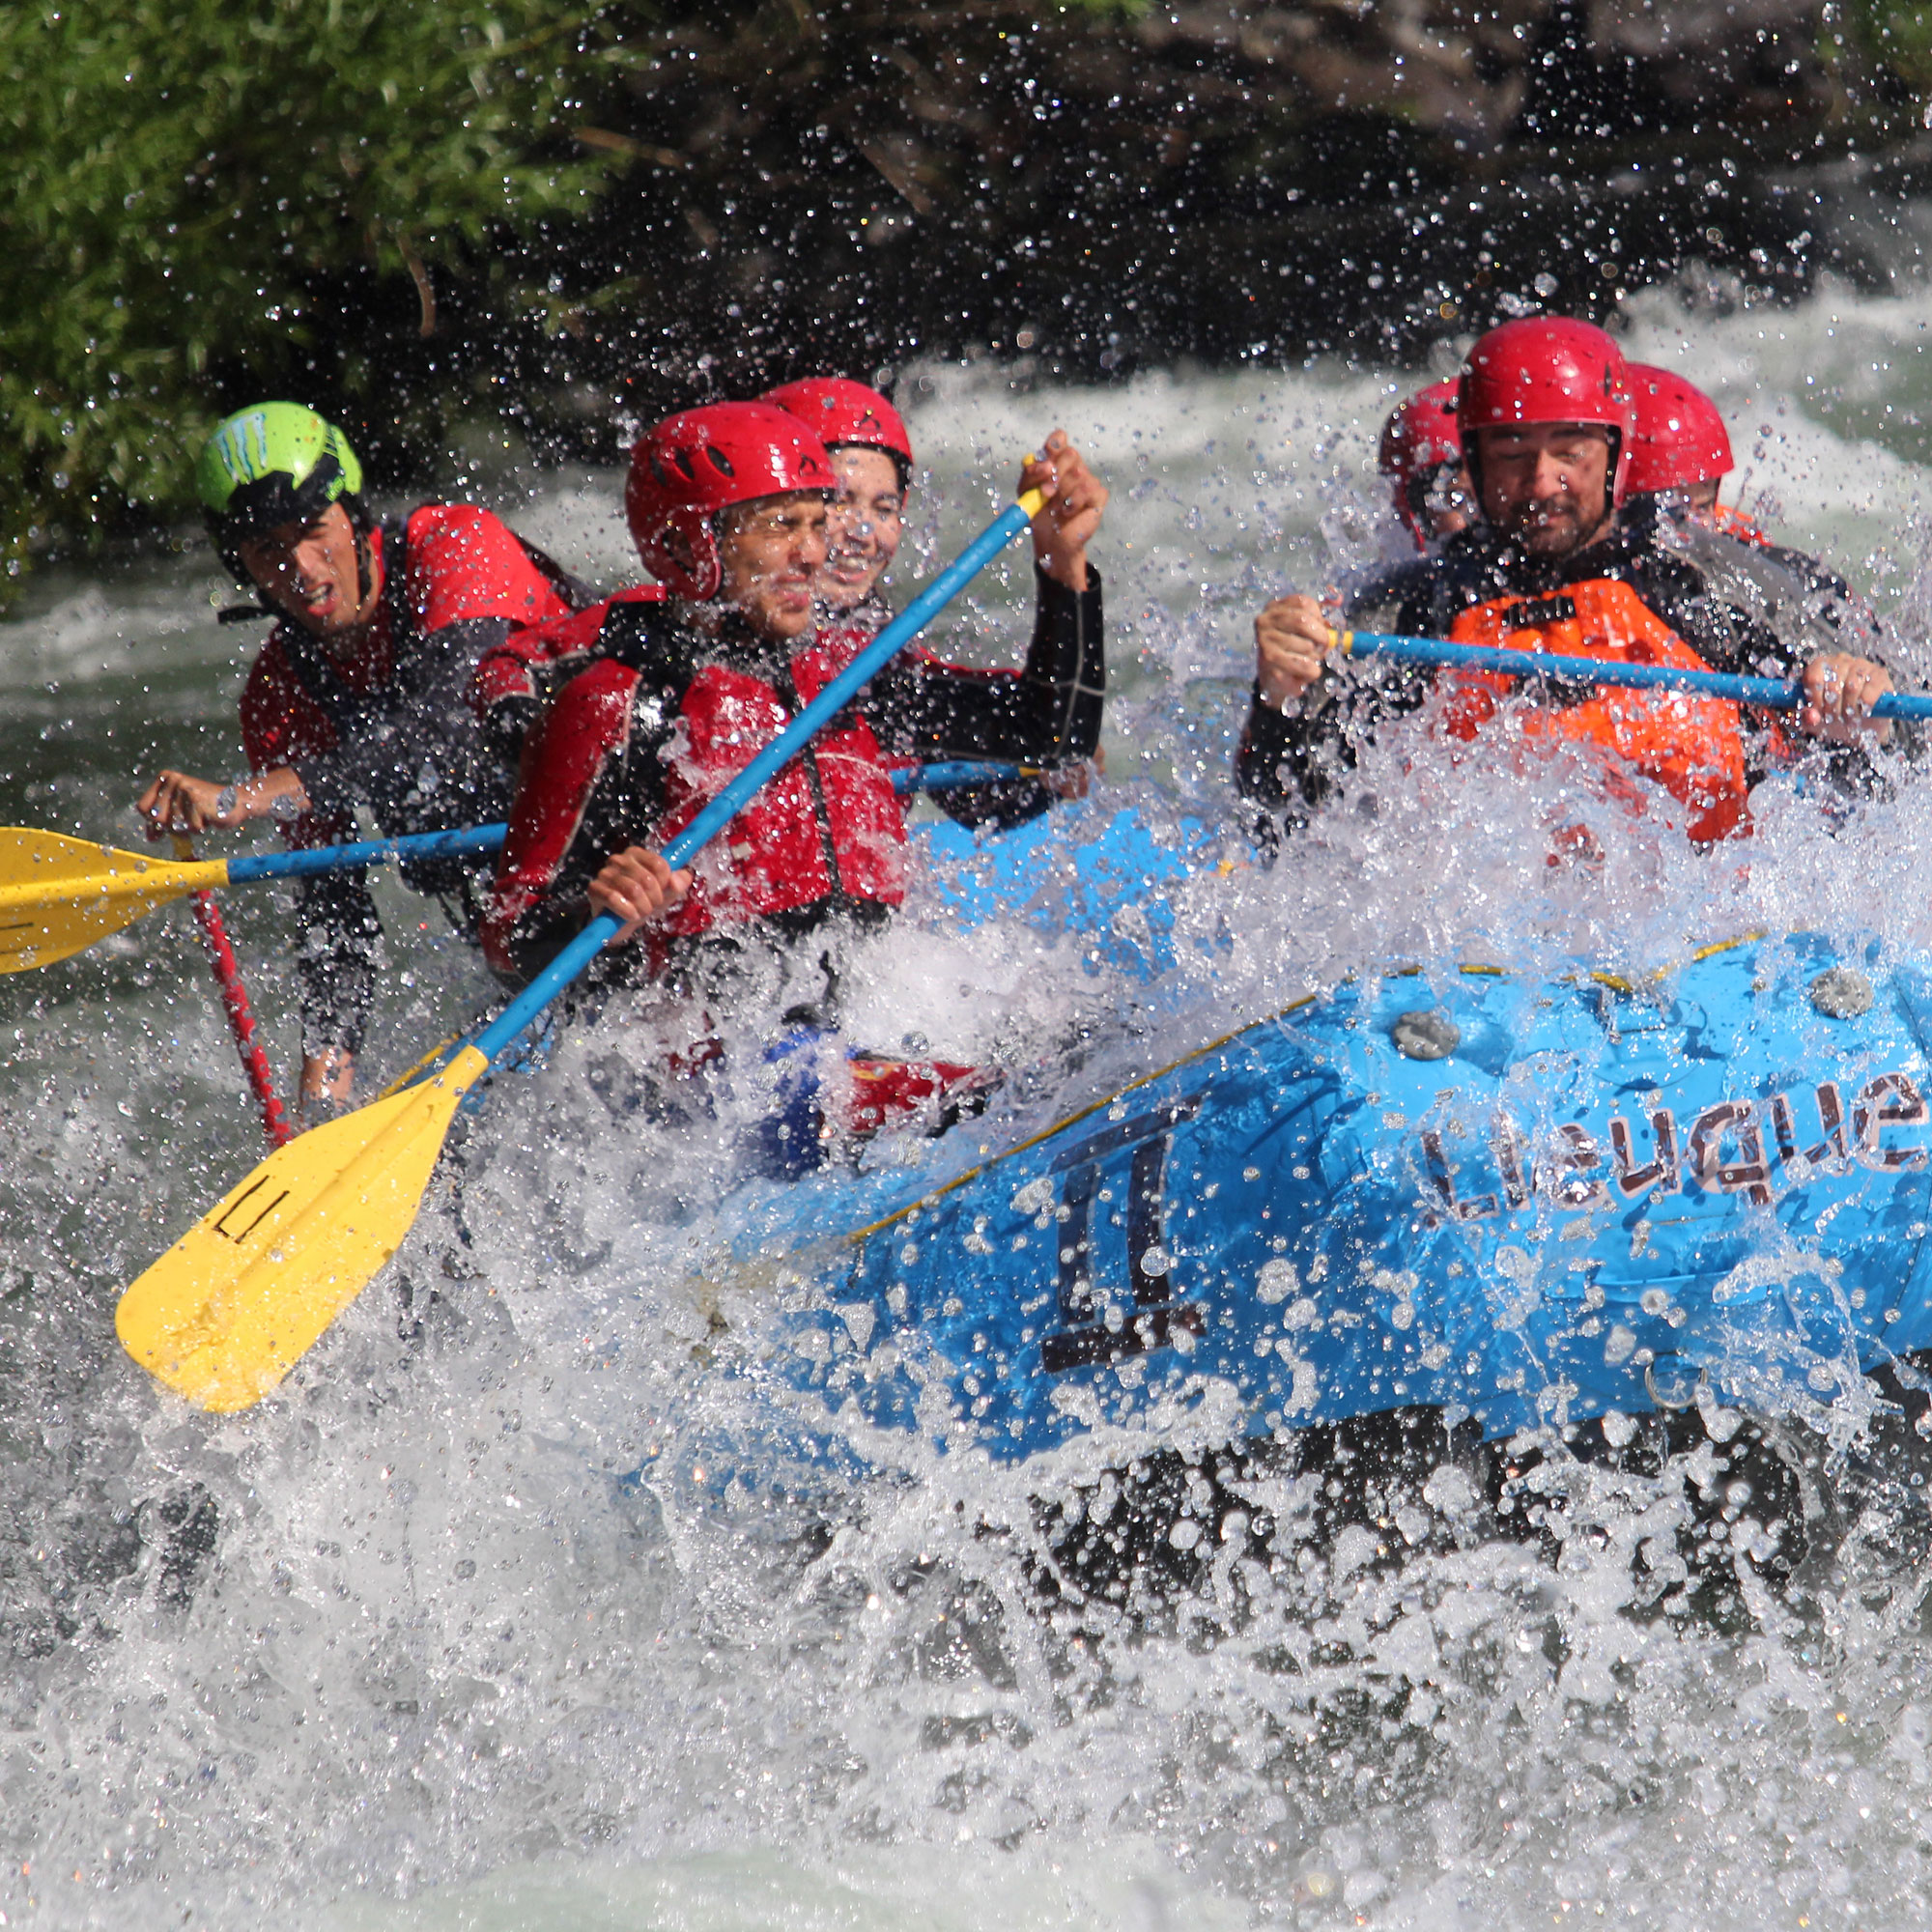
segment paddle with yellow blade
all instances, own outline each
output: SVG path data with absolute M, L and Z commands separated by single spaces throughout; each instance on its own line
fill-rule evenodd
M 398 861 L 486 856 L 501 847 L 507 830 L 501 823 L 218 861 L 176 863 L 46 831 L 0 827 L 0 973 L 25 971 L 71 956 L 176 898 L 225 887 L 320 875 Z M 894 785 L 901 794 L 962 787 L 1038 775 L 1016 764 L 954 760 L 909 767 L 894 772 Z
M 608 913 L 593 920 L 499 1015 L 425 1079 L 302 1135 L 270 1156 L 126 1291 L 117 1311 L 117 1330 L 129 1353 L 164 1382 L 203 1408 L 226 1412 L 249 1406 L 270 1391 L 390 1259 L 412 1227 L 456 1110 L 465 1094 L 584 969 L 621 924 Z M 688 864 L 884 667 L 1042 507 L 1040 493 L 1029 490 L 983 532 L 842 670 L 663 851 L 673 869 Z
M 147 856 L 54 833 L 18 828 L 0 828 L 0 973 L 28 970 L 71 956 L 134 923 L 160 905 L 193 893 L 268 880 L 307 877 L 399 860 L 483 856 L 501 847 L 507 828 L 499 824 L 279 853 L 184 863 Z

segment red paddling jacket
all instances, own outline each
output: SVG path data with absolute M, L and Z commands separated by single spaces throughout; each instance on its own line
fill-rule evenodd
M 339 657 L 293 620 L 278 621 L 253 666 L 240 703 L 242 737 L 251 771 L 291 766 L 301 781 L 310 807 L 283 830 L 290 846 L 325 845 L 354 836 L 355 808 L 366 807 L 384 836 L 456 828 L 501 818 L 509 803 L 510 779 L 486 746 L 468 703 L 468 689 L 479 657 L 522 626 L 558 618 L 589 595 L 488 511 L 460 504 L 429 504 L 371 530 L 368 542 L 384 569 L 384 590 L 373 623 L 351 656 Z M 359 1050 L 378 968 L 381 928 L 362 874 L 357 872 L 303 881 L 296 894 L 305 1053 Z M 406 867 L 416 889 L 463 896 L 463 867 Z M 475 923 L 461 903 L 450 908 L 461 924 Z
M 696 628 L 688 607 L 630 591 L 602 605 L 590 655 L 561 688 L 526 742 L 509 835 L 482 932 L 487 958 L 513 978 L 531 974 L 588 921 L 585 886 L 609 856 L 632 843 L 662 847 L 871 639 L 868 625 L 810 633 L 786 648 L 757 640 L 734 614 L 715 633 Z M 979 670 L 903 653 L 732 821 L 696 863 L 692 893 L 646 935 L 643 958 L 652 972 L 714 928 L 763 924 L 781 936 L 808 930 L 836 912 L 868 923 L 884 919 L 904 897 L 905 820 L 890 776 L 895 760 L 982 757 L 1046 765 L 1091 754 L 1098 739 L 1104 675 L 1099 578 L 1091 570 L 1088 589 L 1077 594 L 1041 576 L 1035 637 L 1021 670 Z M 542 639 L 520 639 L 510 647 L 527 666 L 547 663 Z M 513 689 L 517 674 L 497 656 L 478 675 Z M 556 628 L 582 643 L 592 612 Z

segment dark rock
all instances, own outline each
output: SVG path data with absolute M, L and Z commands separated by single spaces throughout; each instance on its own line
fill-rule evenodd
M 1828 267 L 1867 287 L 1886 283 L 1885 224 L 1838 219 L 1848 156 L 1913 153 L 1912 89 L 1818 6 L 1776 0 L 1662 6 L 1629 0 L 1403 0 L 1387 5 L 1235 5 L 1046 12 L 1010 0 L 970 0 L 914 10 L 857 0 L 806 16 L 777 6 L 717 11 L 625 34 L 633 77 L 578 136 L 631 162 L 583 233 L 570 238 L 549 341 L 524 343 L 524 370 L 571 404 L 543 411 L 560 441 L 610 455 L 611 394 L 639 418 L 700 393 L 736 393 L 809 368 L 887 371 L 913 357 L 994 356 L 1028 375 L 1105 377 L 1178 359 L 1297 358 L 1318 349 L 1403 356 L 1530 306 L 1607 317 L 1627 291 L 1683 275 L 1688 290 L 1798 296 Z

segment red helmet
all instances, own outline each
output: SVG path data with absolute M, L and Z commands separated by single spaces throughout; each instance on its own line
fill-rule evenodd
M 1460 382 L 1459 425 L 1471 474 L 1476 473 L 1480 451 L 1475 433 L 1484 428 L 1530 424 L 1580 423 L 1601 425 L 1617 433 L 1610 499 L 1620 505 L 1628 493 L 1627 477 L 1634 440 L 1634 404 L 1627 362 L 1612 337 L 1590 324 L 1570 318 L 1537 317 L 1514 320 L 1488 332 L 1471 348 Z
M 646 566 L 674 594 L 701 602 L 716 596 L 722 577 L 715 523 L 717 513 L 738 504 L 794 492 L 832 492 L 838 483 L 823 442 L 786 412 L 762 401 L 705 405 L 669 416 L 646 433 L 634 447 L 625 501 L 628 525 Z
M 1632 495 L 1654 493 L 1719 479 L 1736 465 L 1723 418 L 1711 399 L 1684 378 L 1666 369 L 1645 364 L 1629 365 L 1635 398 L 1635 425 L 1627 486 Z
M 1429 535 L 1418 514 L 1416 500 L 1439 469 L 1463 464 L 1463 451 L 1457 417 L 1459 384 L 1453 380 L 1429 385 L 1400 405 L 1385 421 L 1378 455 L 1378 471 L 1395 483 L 1396 511 L 1420 545 L 1427 545 Z
M 1462 462 L 1463 449 L 1458 421 L 1459 383 L 1452 379 L 1431 384 L 1402 403 L 1389 416 L 1383 428 L 1378 464 L 1381 474 L 1405 482 L 1427 475 L 1443 465 Z
M 914 460 L 907 427 L 890 401 L 876 389 L 843 378 L 810 378 L 786 384 L 766 392 L 761 400 L 784 410 L 806 423 L 829 449 L 848 444 L 878 448 L 895 457 L 908 472 Z

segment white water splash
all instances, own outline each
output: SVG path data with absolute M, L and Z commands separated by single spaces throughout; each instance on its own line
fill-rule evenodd
M 174 1407 L 119 1356 L 108 1321 L 115 1289 L 255 1155 L 248 1114 L 184 928 L 158 920 L 114 950 L 8 986 L 0 1034 L 4 1505 L 0 1505 L 0 1625 L 12 1649 L 0 1743 L 0 1908 L 11 1924 L 393 1927 L 1350 1924 L 1509 1927 L 1617 1918 L 1723 1926 L 1917 1923 L 1930 1853 L 1921 1552 L 1873 1505 L 1790 1607 L 1742 1572 L 1746 1612 L 1727 1625 L 1666 1609 L 1685 1484 L 1550 1463 L 1525 1480 L 1553 1549 L 1484 1539 L 1479 1499 L 1453 1466 L 1373 1522 L 1319 1535 L 1320 1481 L 1249 1469 L 1226 1478 L 1244 1514 L 1277 1525 L 1265 1559 L 1205 1502 L 1168 1532 L 1197 1579 L 1178 1601 L 1054 1597 L 1037 1512 L 1119 1534 L 1132 1503 L 1118 1473 L 1160 1443 L 1193 1460 L 1188 1497 L 1233 1421 L 1225 1392 L 1018 1471 L 898 1437 L 877 1477 L 782 1495 L 700 1474 L 703 1446 L 748 1422 L 705 1365 L 719 1333 L 751 1331 L 783 1276 L 718 1273 L 738 1141 L 760 1096 L 669 1129 L 625 1109 L 646 1022 L 568 1038 L 536 1079 L 509 1078 L 469 1138 L 461 1200 L 439 1194 L 401 1259 L 272 1404 L 226 1421 Z M 1018 1131 L 1313 985 L 1406 960 L 1659 967 L 1727 932 L 1804 927 L 1915 955 L 1932 944 L 1921 860 L 1932 822 L 1923 780 L 1834 825 L 1788 783 L 1762 794 L 1753 842 L 1704 856 L 1605 804 L 1577 766 L 1450 764 L 1417 728 L 1392 734 L 1362 774 L 1378 810 L 1339 811 L 1269 870 L 1246 865 L 1168 890 L 1182 963 L 1145 993 L 1014 926 L 960 935 L 928 901 L 856 970 L 854 1005 L 867 1030 L 1011 1065 L 1018 1090 L 975 1135 Z M 1116 486 L 1101 558 L 1119 676 L 1109 756 L 1238 839 L 1226 776 L 1248 677 L 1247 616 L 1275 588 L 1322 587 L 1397 552 L 1371 468 L 1375 430 L 1407 376 L 1320 367 L 1014 395 L 986 373 L 931 372 L 910 413 L 929 476 L 914 502 L 927 557 L 984 520 L 1023 449 L 1063 422 Z M 1634 347 L 1714 384 L 1785 533 L 1874 588 L 1910 649 L 1924 646 L 1925 469 L 1897 411 L 1921 391 L 1922 298 L 1875 303 L 1828 291 L 1806 308 L 1683 319 L 1660 297 L 1639 302 Z M 93 831 L 128 838 L 122 799 L 156 757 L 226 769 L 242 645 L 207 622 L 207 558 L 103 579 L 50 578 L 1 634 L 15 776 Z M 395 1070 L 486 991 L 473 963 L 385 887 L 394 967 L 369 1061 Z M 625 568 L 614 477 L 505 476 L 500 502 L 565 563 L 610 582 Z M 272 899 L 235 900 L 238 938 L 285 1065 L 293 990 Z M 949 634 L 987 662 L 1016 654 L 1026 577 L 1022 557 Z M 1029 1055 L 1085 1028 L 1095 1042 L 1077 1072 L 1028 1087 Z M 206 1497 L 219 1540 L 198 1563 L 169 1523 Z M 1551 867 L 1552 830 L 1584 821 L 1602 861 Z M 1761 1527 L 1747 1497 L 1728 1529 L 1743 1547 Z

